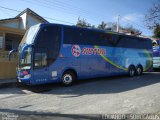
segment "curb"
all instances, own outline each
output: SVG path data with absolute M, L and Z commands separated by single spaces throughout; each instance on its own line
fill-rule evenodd
M 0 89 L 4 88 L 17 87 L 18 85 L 19 84 L 15 81 L 11 82 L 6 82 L 0 83 Z

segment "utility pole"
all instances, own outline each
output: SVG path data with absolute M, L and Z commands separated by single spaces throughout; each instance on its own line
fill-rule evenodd
M 119 23 L 120 15 L 118 15 L 117 20 L 117 32 L 119 32 Z

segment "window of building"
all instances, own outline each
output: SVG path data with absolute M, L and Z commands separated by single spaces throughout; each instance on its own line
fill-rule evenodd
M 8 33 L 7 32 L 5 39 L 5 50 L 9 51 L 13 49 L 17 49 L 21 41 L 23 36 L 21 35 L 14 34 Z
M 3 35 L 4 34 L 0 33 L 0 49 L 2 49 L 3 45 Z

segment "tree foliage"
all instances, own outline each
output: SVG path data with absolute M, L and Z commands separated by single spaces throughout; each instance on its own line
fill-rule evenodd
M 106 30 L 107 28 L 107 22 L 106 24 L 103 20 L 98 26 L 97 28 L 102 30 Z
M 90 27 L 91 27 L 91 24 L 89 23 L 84 19 L 82 19 L 78 18 L 78 20 L 76 24 L 76 26 L 85 28 Z
M 79 17 L 76 25 L 77 26 L 85 28 L 89 28 L 87 27 L 91 28 L 103 30 L 107 30 L 116 31 L 117 29 L 117 24 L 113 22 L 108 22 L 108 23 L 103 21 L 98 25 L 97 26 L 93 25 L 92 25 L 89 23 L 84 19 L 81 19 Z M 132 26 L 123 27 L 119 25 L 119 30 L 120 28 L 121 32 L 134 34 L 135 35 L 140 35 L 141 33 L 141 31 L 137 29 Z
M 140 35 L 142 32 L 139 30 L 135 28 L 131 25 L 129 26 L 120 28 L 123 30 L 127 32 L 132 34 L 133 35 Z
M 155 2 L 151 8 L 150 8 L 145 16 L 145 20 L 148 28 L 150 29 L 154 29 L 158 26 L 160 25 L 160 0 L 158 0 L 156 4 Z
M 154 36 L 152 37 L 159 38 L 160 38 L 160 25 L 157 25 L 154 30 Z

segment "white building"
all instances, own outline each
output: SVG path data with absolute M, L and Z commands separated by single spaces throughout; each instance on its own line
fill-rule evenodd
M 33 11 L 31 9 L 27 8 L 15 17 L 13 18 L 5 19 L 1 19 L 0 22 L 0 79 L 10 78 L 14 78 L 16 74 L 15 75 L 16 64 L 16 60 L 11 62 L 8 61 L 8 51 L 10 51 L 12 49 L 17 49 L 20 42 L 21 42 L 22 38 L 26 31 L 28 29 L 32 26 L 41 23 L 47 23 L 48 21 L 43 18 Z M 16 56 L 15 57 L 16 59 Z

